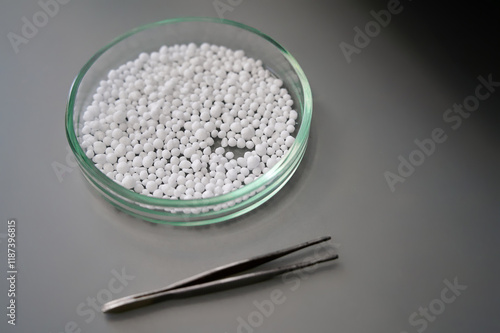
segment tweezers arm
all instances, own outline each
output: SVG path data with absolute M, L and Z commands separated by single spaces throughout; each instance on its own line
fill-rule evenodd
M 280 250 L 235 262 L 212 269 L 182 280 L 168 286 L 167 288 L 170 290 L 211 281 L 213 281 L 246 271 L 271 261 L 302 249 L 324 242 L 328 241 L 332 238 L 329 236 L 325 236 Z
M 127 311 L 147 305 L 167 300 L 194 296 L 242 286 L 259 282 L 273 278 L 274 276 L 300 269 L 320 263 L 337 259 L 339 255 L 331 255 L 319 260 L 305 262 L 257 272 L 227 278 L 223 279 L 185 287 L 139 297 L 127 297 L 109 302 L 103 306 L 102 311 L 106 313 L 117 313 Z
M 325 242 L 331 239 L 331 236 L 326 236 L 296 245 L 287 248 L 251 258 L 242 260 L 224 265 L 195 275 L 179 281 L 162 288 L 132 295 L 127 298 L 136 299 L 165 292 L 171 290 L 217 280 L 236 274 L 240 273 L 294 252 L 311 246 L 320 243 Z

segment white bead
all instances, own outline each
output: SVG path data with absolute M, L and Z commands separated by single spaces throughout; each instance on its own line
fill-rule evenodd
M 248 82 L 244 82 L 241 87 L 243 91 L 246 91 L 247 92 L 251 90 L 251 84 Z
M 246 147 L 246 141 L 242 138 L 241 137 L 237 139 L 236 146 L 240 149 L 242 149 Z
M 267 160 L 266 165 L 268 168 L 272 168 L 278 161 L 277 157 L 274 155 L 273 155 Z
M 179 143 L 178 139 L 172 139 L 167 142 L 166 147 L 168 150 L 172 150 L 173 148 L 177 148 L 179 144 Z
M 151 157 L 147 156 L 142 159 L 142 165 L 147 168 L 151 167 L 153 164 L 153 159 Z
M 232 94 L 226 94 L 224 97 L 224 101 L 227 103 L 232 103 L 230 104 L 234 103 L 234 95 Z
M 93 161 L 97 164 L 104 165 L 106 162 L 107 161 L 106 156 L 105 154 L 98 154 L 93 157 Z
M 112 132 L 112 136 L 113 138 L 118 140 L 119 139 L 123 136 L 123 132 L 119 128 L 115 128 Z
M 189 169 L 191 166 L 191 162 L 188 161 L 188 160 L 184 160 L 179 163 L 179 167 L 182 169 Z
M 252 139 L 251 138 L 255 135 L 255 130 L 252 128 L 250 127 L 246 127 L 241 130 L 241 132 L 242 138 L 247 141 Z
M 222 193 L 225 194 L 230 192 L 233 191 L 234 187 L 233 183 L 227 183 L 229 184 L 225 184 L 222 188 Z
M 266 154 L 266 146 L 263 144 L 257 144 L 255 147 L 255 152 L 260 156 L 262 156 Z
M 190 159 L 195 152 L 195 149 L 193 147 L 189 147 L 187 148 L 183 151 L 183 155 L 187 158 Z
M 153 192 L 157 189 L 157 184 L 153 181 L 148 181 L 146 184 L 146 190 L 152 193 Z
M 247 165 L 247 159 L 243 158 L 244 157 L 239 157 L 237 160 L 237 164 L 242 167 L 246 167 Z
M 198 128 L 200 129 L 196 130 L 195 135 L 196 139 L 200 141 L 206 140 L 208 137 L 208 132 L 203 128 Z
M 138 156 L 134 157 L 134 158 L 132 162 L 132 166 L 134 167 L 138 167 L 142 166 L 142 157 Z
M 127 176 L 124 177 L 121 183 L 125 188 L 131 189 L 135 187 L 136 182 L 132 176 L 127 175 Z
M 125 112 L 121 110 L 118 110 L 114 112 L 113 117 L 113 121 L 118 124 L 125 122 L 126 118 L 126 114 Z
M 241 122 L 233 122 L 230 126 L 231 131 L 232 131 L 236 133 L 240 133 L 242 129 L 242 127 L 240 123 Z
M 161 139 L 158 138 L 153 141 L 153 147 L 157 149 L 159 149 L 163 147 L 164 143 L 162 139 Z
M 153 151 L 154 149 L 153 145 L 151 143 L 147 142 L 148 143 L 145 143 L 143 148 L 146 153 Z
M 103 142 L 97 141 L 93 143 L 93 149 L 96 155 L 97 154 L 102 154 L 104 153 L 106 149 L 106 145 Z
M 226 174 L 227 178 L 232 181 L 236 180 L 238 174 L 236 170 L 234 169 L 230 169 L 232 170 L 228 170 L 228 172 Z
M 219 118 L 221 116 L 222 112 L 222 108 L 218 105 L 214 105 L 210 110 L 210 115 L 215 118 Z
M 254 156 L 250 156 L 247 160 L 247 166 L 249 170 L 253 170 L 254 168 L 258 167 L 258 166 L 260 162 L 260 158 L 258 156 L 252 155 Z
M 114 152 L 117 157 L 121 157 L 125 155 L 126 151 L 126 149 L 125 145 L 120 143 L 115 147 Z
M 276 123 L 275 126 L 275 132 L 280 133 L 285 130 L 287 125 L 284 123 Z
M 200 171 L 202 167 L 202 162 L 200 160 L 196 160 L 194 161 L 193 161 L 191 165 L 192 169 L 196 172 Z
M 112 164 L 116 163 L 117 159 L 116 155 L 113 153 L 111 153 L 106 155 L 106 160 L 107 162 Z

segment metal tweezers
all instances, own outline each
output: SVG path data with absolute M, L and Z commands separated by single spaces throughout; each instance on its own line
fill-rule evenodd
M 328 261 L 334 260 L 338 258 L 338 254 L 331 254 L 319 259 L 259 271 L 255 272 L 232 276 L 310 246 L 330 240 L 331 236 L 325 236 L 281 250 L 224 265 L 187 278 L 160 289 L 133 295 L 110 301 L 102 306 L 103 313 L 119 313 L 166 300 L 188 297 L 240 286 L 263 281 L 284 273 L 294 271 Z

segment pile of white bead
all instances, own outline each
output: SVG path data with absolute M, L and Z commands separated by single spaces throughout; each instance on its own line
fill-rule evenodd
M 80 143 L 86 154 L 104 174 L 123 186 L 138 193 L 161 198 L 178 199 L 208 198 L 230 192 L 250 183 L 275 165 L 287 152 L 293 143 L 296 121 L 299 113 L 292 109 L 293 101 L 281 81 L 264 68 L 261 61 L 247 57 L 242 50 L 234 51 L 225 47 L 205 43 L 198 46 L 192 43 L 187 45 L 162 46 L 158 52 L 141 53 L 137 59 L 108 72 L 107 80 L 102 80 L 83 116 Z

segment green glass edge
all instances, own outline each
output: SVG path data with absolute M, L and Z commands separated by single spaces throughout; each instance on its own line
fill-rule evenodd
M 250 193 L 267 184 L 275 175 L 286 171 L 294 161 L 293 155 L 300 153 L 300 146 L 307 143 L 312 114 L 312 94 L 307 78 L 296 60 L 287 50 L 272 38 L 256 29 L 241 23 L 224 19 L 201 17 L 182 17 L 184 18 L 169 19 L 148 24 L 138 27 L 116 38 L 100 50 L 84 65 L 75 78 L 70 89 L 65 118 L 66 128 L 66 134 L 70 147 L 81 164 L 91 176 L 98 179 L 112 191 L 119 195 L 142 204 L 174 208 L 188 208 L 221 204 L 238 198 Z M 121 186 L 97 169 L 94 164 L 84 153 L 78 142 L 73 124 L 73 110 L 77 91 L 82 80 L 88 70 L 101 55 L 116 44 L 132 35 L 144 30 L 167 24 L 191 21 L 209 22 L 232 25 L 254 33 L 265 39 L 277 47 L 295 70 L 301 82 L 304 95 L 302 121 L 294 143 L 288 153 L 286 158 L 282 159 L 269 171 L 248 185 L 227 194 L 205 199 L 175 200 L 151 197 L 136 193 Z

